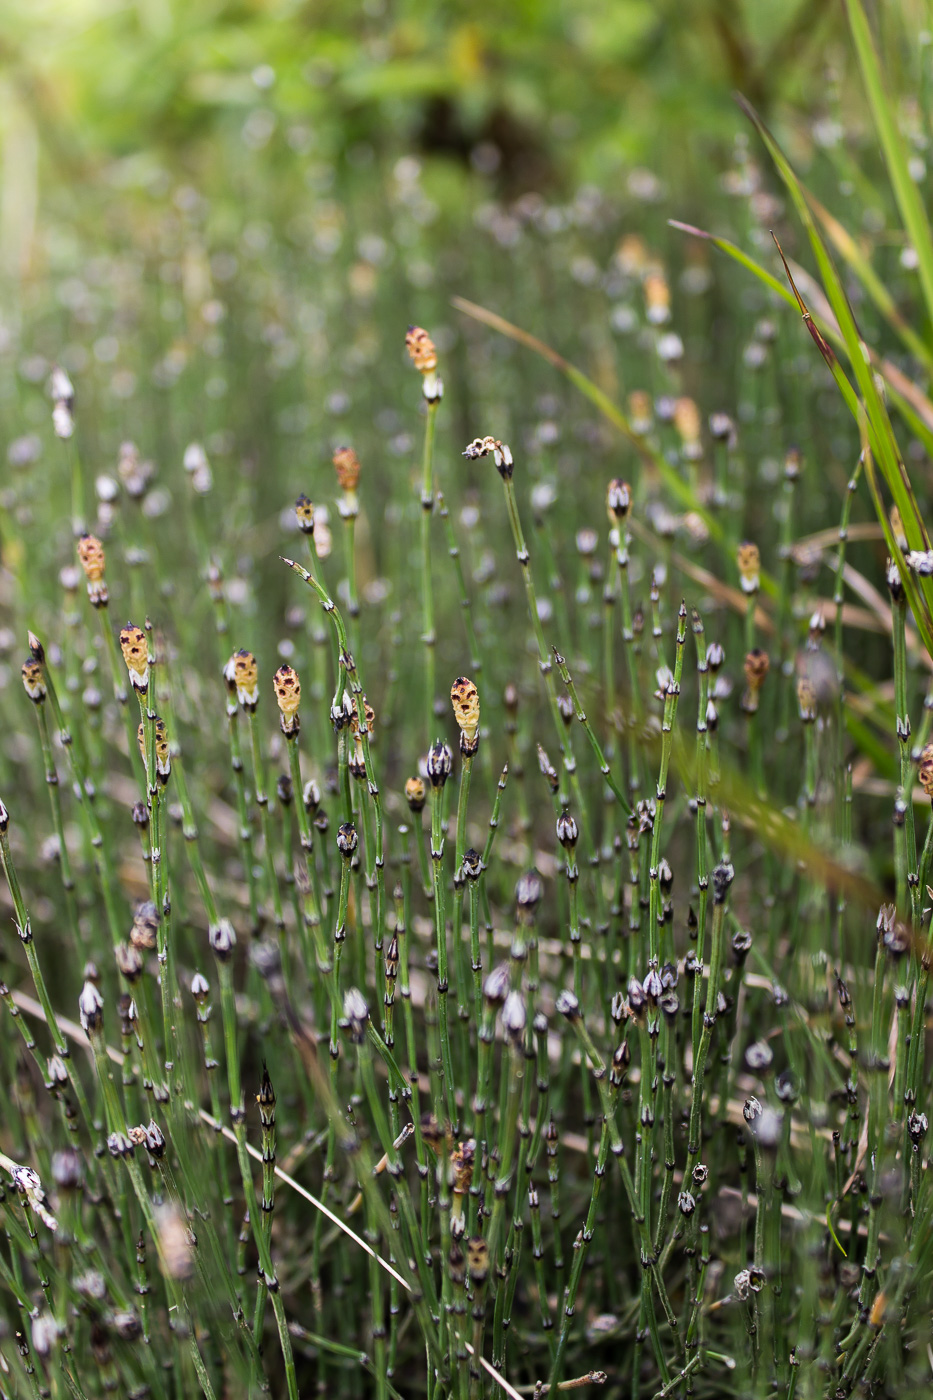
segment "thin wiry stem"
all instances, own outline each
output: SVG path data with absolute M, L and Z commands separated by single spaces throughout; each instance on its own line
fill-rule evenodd
M 436 666 L 435 647 L 436 643 L 430 531 L 435 499 L 434 476 L 434 443 L 438 400 L 426 404 L 420 507 L 421 582 L 422 604 L 422 641 L 425 651 L 425 735 L 428 743 L 434 727 L 434 706 L 436 690 Z
M 446 883 L 443 870 L 444 840 L 442 825 L 442 805 L 443 789 L 441 785 L 433 785 L 431 793 L 431 851 L 433 874 L 435 928 L 437 959 L 437 986 L 441 1060 L 442 1089 L 447 1117 L 455 1132 L 458 1119 L 455 1095 L 455 1082 L 451 1052 L 448 1018 L 448 1004 L 449 984 L 446 915 Z

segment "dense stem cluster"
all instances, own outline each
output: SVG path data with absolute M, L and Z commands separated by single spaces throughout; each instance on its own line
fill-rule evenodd
M 405 449 L 421 456 L 401 490 L 378 484 L 377 453 L 333 452 L 344 547 L 334 551 L 325 506 L 276 499 L 273 520 L 236 515 L 234 468 L 217 470 L 243 538 L 232 546 L 208 506 L 215 478 L 199 443 L 183 453 L 190 495 L 170 538 L 132 443 L 90 536 L 82 459 L 68 447 L 69 512 L 47 523 L 54 548 L 73 531 L 84 577 L 62 556 L 65 603 L 57 615 L 40 588 L 7 605 L 29 635 L 20 691 L 2 681 L 0 856 L 7 927 L 0 966 L 0 1079 L 9 1108 L 0 1122 L 0 1387 L 25 1396 L 408 1396 L 468 1400 L 599 1387 L 634 1398 L 918 1393 L 927 1380 L 933 1241 L 927 1136 L 933 757 L 927 586 L 933 567 L 919 512 L 866 521 L 897 458 L 863 375 L 837 492 L 790 433 L 819 419 L 800 376 L 782 378 L 772 323 L 756 321 L 731 411 L 704 419 L 685 382 L 682 339 L 670 328 L 673 282 L 643 244 L 627 242 L 612 255 L 612 284 L 639 332 L 628 413 L 571 363 L 547 354 L 623 437 L 626 478 L 584 414 L 566 451 L 556 395 L 532 432 L 511 402 L 513 441 L 476 435 L 458 457 L 438 369 L 444 340 L 412 326 L 405 344 L 421 385 L 422 434 L 409 401 Z M 83 429 L 68 375 L 54 382 L 58 436 Z M 506 397 L 481 365 L 482 393 L 457 400 L 506 419 Z M 320 501 L 334 486 L 325 467 L 303 484 Z M 898 506 L 917 505 L 898 476 Z M 116 601 L 136 619 L 115 627 Z

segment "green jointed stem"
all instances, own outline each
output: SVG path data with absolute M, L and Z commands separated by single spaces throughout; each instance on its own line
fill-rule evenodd
M 603 591 L 603 678 L 605 714 L 611 726 L 616 724 L 616 694 L 614 646 L 615 640 L 614 613 L 616 597 L 617 573 L 614 569 L 616 549 L 610 548 L 609 561 Z
M 608 787 L 626 815 L 631 815 L 631 807 L 616 779 L 604 755 L 594 730 L 580 702 L 575 686 L 564 658 L 556 649 L 551 649 L 562 680 L 567 689 L 574 706 L 576 717 L 583 726 L 588 738 L 601 773 Z
M 504 485 L 509 522 L 525 589 L 528 612 L 532 623 L 538 650 L 539 668 L 545 681 L 551 713 L 557 739 L 563 758 L 563 767 L 572 787 L 576 806 L 581 813 L 588 845 L 592 845 L 591 835 L 588 829 L 587 809 L 582 796 L 571 739 L 560 714 L 550 652 L 544 637 L 529 555 L 523 533 L 511 476 L 501 473 Z
M 902 589 L 896 586 L 892 604 L 896 729 L 900 776 L 898 797 L 903 819 L 895 822 L 895 843 L 906 842 L 906 868 L 911 920 L 915 930 L 920 926 L 921 890 L 918 877 L 917 850 L 912 791 L 913 774 L 910 751 L 911 723 L 908 708 L 907 695 L 906 601 Z M 905 918 L 908 911 L 904 907 L 899 912 Z
M 385 862 L 383 814 L 380 794 L 372 762 L 363 688 L 349 645 L 347 630 L 339 610 L 313 571 L 305 569 L 294 561 L 285 558 L 284 562 L 302 577 L 315 593 L 324 612 L 331 620 L 337 640 L 339 656 L 339 671 L 335 702 L 342 702 L 343 691 L 342 678 L 346 679 L 357 720 L 357 732 L 364 758 L 368 795 L 373 805 L 375 824 L 374 840 L 377 899 L 377 915 L 374 937 L 377 947 L 381 945 L 386 909 L 384 866 Z M 346 748 L 346 734 L 344 726 L 338 737 Z M 341 762 L 342 778 L 346 781 L 346 760 Z M 346 819 L 350 819 L 349 801 Z
M 500 1115 L 499 1129 L 495 1162 L 490 1158 L 490 1173 L 486 1193 L 486 1208 L 488 1213 L 491 1199 L 491 1216 L 485 1235 L 488 1244 L 490 1267 L 500 1273 L 502 1268 L 505 1244 L 502 1234 L 505 1208 L 512 1185 L 517 1131 L 524 1076 L 527 1072 L 521 1041 L 513 1038 L 502 1060 L 501 1070 L 502 1084 L 500 1099 L 505 1109 Z M 481 1354 L 485 1325 L 485 1316 L 479 1330 L 478 1343 L 474 1337 L 474 1348 Z
M 112 676 L 114 695 L 122 712 L 126 733 L 129 761 L 132 766 L 136 749 L 136 736 L 127 684 L 126 668 L 120 655 L 117 644 L 106 607 L 99 607 L 97 611 L 101 631 L 104 638 L 109 659 Z
M 144 731 L 145 751 L 144 764 L 149 826 L 151 897 L 159 915 L 157 939 L 164 1038 L 163 1047 L 166 1072 L 170 1079 L 172 1068 L 179 1061 L 174 1007 L 176 996 L 175 953 L 171 925 L 171 907 L 168 889 L 164 840 L 167 833 L 163 819 L 162 786 L 157 772 L 156 749 L 156 714 L 149 704 L 149 697 L 154 688 L 152 673 L 153 663 L 151 657 L 148 686 L 145 690 L 135 687 Z
M 654 1255 L 660 1259 L 662 1249 L 667 1233 L 670 1200 L 676 1166 L 674 1136 L 674 1118 L 673 1091 L 675 1082 L 674 1061 L 674 1030 L 666 1016 L 661 1031 L 663 1038 L 663 1061 L 660 1060 L 663 1086 L 664 1170 L 661 1191 L 661 1199 L 654 1234 Z
M 34 944 L 33 930 L 11 854 L 8 835 L 9 815 L 4 805 L 0 801 L 0 865 L 7 883 L 13 905 L 16 929 L 25 952 L 33 982 L 48 1027 L 52 1035 L 56 1052 L 66 1064 L 66 1072 L 88 1130 L 93 1131 L 93 1120 L 80 1077 L 68 1070 L 70 1055 L 68 1044 L 61 1032 L 50 998 Z M 18 1017 L 28 1049 L 32 1047 L 30 1039 Z M 35 1057 L 41 1071 L 43 1067 L 37 1054 Z
M 237 1034 L 236 1009 L 229 952 L 218 954 L 218 968 L 220 981 L 231 1117 L 235 1136 L 239 1168 L 253 1235 L 258 1253 L 263 1283 L 271 1295 L 285 1368 L 287 1389 L 290 1400 L 297 1400 L 298 1393 L 293 1351 L 278 1280 L 274 1269 L 270 1246 L 262 1226 L 246 1144 L 245 1110 L 242 1095 Z
M 330 1056 L 335 1065 L 340 1050 L 337 1035 L 339 1019 L 342 1013 L 342 1003 L 340 987 L 340 976 L 342 953 L 347 933 L 346 924 L 349 898 L 350 878 L 352 863 L 352 848 L 346 852 L 341 851 L 341 871 L 336 920 L 334 929 L 333 976 L 328 980 L 331 989 Z M 355 838 L 355 833 L 347 833 L 344 839 L 348 841 Z
M 446 882 L 443 869 L 444 839 L 442 823 L 443 784 L 433 784 L 431 792 L 431 852 L 433 872 L 434 905 L 437 965 L 438 1016 L 444 1101 L 448 1119 L 456 1135 L 457 1115 L 454 1078 L 449 1033 L 448 1001 L 449 987 L 446 912 Z
M 357 510 L 347 506 L 346 496 L 337 506 L 344 521 L 346 548 L 347 587 L 348 591 L 349 639 L 351 641 L 354 654 L 359 651 L 359 623 L 360 607 L 358 595 L 356 575 L 356 526 Z
M 533 1033 L 530 1026 L 526 1026 L 525 1039 L 525 1057 L 526 1061 L 518 1125 L 519 1147 L 515 1176 L 515 1205 L 505 1247 L 508 1276 L 507 1281 L 500 1281 L 497 1291 L 494 1320 L 493 1363 L 497 1369 L 504 1368 L 506 1359 L 506 1335 L 511 1323 L 512 1309 L 519 1276 L 522 1248 L 524 1215 L 527 1193 L 525 1186 L 526 1169 L 531 1137 L 530 1117 L 532 1088 L 531 1064 L 535 1061 L 532 1046 Z M 538 989 L 528 983 L 529 996 L 533 997 Z
M 434 472 L 433 468 L 434 442 L 438 401 L 427 402 L 422 463 L 422 477 L 420 503 L 421 584 L 422 598 L 422 639 L 425 649 L 425 728 L 426 742 L 430 742 L 434 724 L 434 704 L 436 689 L 435 629 L 433 587 L 431 568 L 430 535 L 431 518 L 434 507 Z
M 110 847 L 104 840 L 92 795 L 93 791 L 83 759 L 75 747 L 60 704 L 50 667 L 45 663 L 44 674 L 50 703 L 53 710 L 61 744 L 68 754 L 75 790 L 88 839 L 94 853 L 94 864 L 100 885 L 113 947 L 117 946 L 124 936 L 123 919 L 119 912 L 115 893 L 116 879 L 111 862 Z
M 236 795 L 239 839 L 243 853 L 243 860 L 246 872 L 249 902 L 251 929 L 258 932 L 260 925 L 260 910 L 258 886 L 253 852 L 252 829 L 247 805 L 244 769 L 238 724 L 239 718 L 239 706 L 235 695 L 228 699 L 226 709 L 228 724 L 228 741 Z
M 604 1118 L 601 1131 L 593 1182 L 587 1215 L 575 1248 L 570 1276 L 563 1300 L 559 1300 L 561 1309 L 561 1323 L 556 1350 L 552 1363 L 547 1394 L 552 1399 L 557 1395 L 564 1368 L 567 1344 L 575 1312 L 577 1297 L 586 1260 L 587 1249 L 595 1233 L 599 1197 L 603 1179 L 606 1173 L 610 1141 L 609 1119 Z
M 465 877 L 463 869 L 466 838 L 467 813 L 473 761 L 473 755 L 464 753 L 462 759 L 458 798 L 457 823 L 455 850 L 452 932 L 454 940 L 458 981 L 458 1016 L 465 1021 L 469 1016 L 468 1003 L 470 980 L 467 974 L 465 948 L 462 929 L 462 918 Z
M 204 1066 L 208 1081 L 212 1117 L 218 1125 L 221 1121 L 221 1105 L 216 1072 L 219 1068 L 219 1063 L 214 1056 L 209 1024 L 212 1012 L 212 1008 L 207 999 L 209 994 L 204 983 L 198 982 L 196 1001 L 197 1009 L 196 1013 L 201 1040 Z M 222 1199 L 225 1206 L 232 1206 L 233 1200 L 230 1187 L 226 1153 L 219 1153 L 218 1158 L 222 1191 Z M 191 991 L 194 995 L 195 989 L 194 985 Z M 205 990 L 200 990 L 203 984 Z
M 94 1055 L 98 1079 L 102 1092 L 109 1131 L 121 1140 L 121 1154 L 125 1161 L 132 1185 L 149 1233 L 156 1244 L 162 1263 L 166 1288 L 174 1311 L 183 1319 L 187 1314 L 187 1307 L 180 1284 L 174 1276 L 171 1264 L 165 1257 L 161 1235 L 151 1201 L 145 1187 L 128 1138 L 126 1121 L 116 1093 L 100 1023 L 100 1013 L 98 1009 L 96 1023 L 92 1020 L 87 1027 Z M 214 1392 L 192 1328 L 185 1323 L 189 1356 L 193 1363 L 199 1384 L 207 1400 L 214 1400 Z
M 408 847 L 410 832 L 407 827 L 400 830 L 406 845 L 406 860 L 403 866 L 402 883 L 395 890 L 396 924 L 399 946 L 399 970 L 398 987 L 402 1002 L 407 1068 L 406 1078 L 410 1087 L 417 1165 L 420 1184 L 421 1231 L 419 1241 L 422 1254 L 430 1256 L 429 1240 L 428 1181 L 429 1170 L 421 1119 L 420 1094 L 417 1067 L 417 1048 L 414 1025 L 409 970 L 408 931 L 410 900 L 410 860 Z
M 366 777 L 366 793 L 373 808 L 374 826 L 372 860 L 367 863 L 367 883 L 371 891 L 375 883 L 375 906 L 373 912 L 373 940 L 377 955 L 382 947 L 387 915 L 385 884 L 385 844 L 383 811 L 381 795 L 376 779 L 370 744 L 370 731 L 365 712 L 365 700 L 357 680 L 354 689 L 354 697 L 357 719 L 357 732 L 363 755 Z M 351 682 L 355 682 L 355 673 L 351 678 Z
M 914 1015 L 911 1035 L 906 1084 L 906 1091 L 909 1103 L 913 1106 L 919 1101 L 924 1071 L 926 1001 L 933 955 L 933 928 L 927 932 L 926 941 L 920 945 L 919 954 L 920 971 L 916 981 L 914 999 Z M 930 815 L 920 863 L 919 884 L 922 897 L 926 897 L 927 883 L 933 858 L 933 814 Z
M 706 1002 L 701 1033 L 693 1069 L 691 1106 L 688 1133 L 685 1179 L 689 1180 L 694 1168 L 699 1162 L 702 1145 L 702 1115 L 706 1066 L 713 1032 L 719 1013 L 719 998 L 724 964 L 726 896 L 732 876 L 731 867 L 723 863 L 713 872 L 714 894 L 711 959 L 707 985 Z
M 216 923 L 218 916 L 216 904 L 201 854 L 198 827 L 188 787 L 186 771 L 173 721 L 173 704 L 171 687 L 167 684 L 164 696 L 160 700 L 169 740 L 173 776 L 182 811 L 182 830 L 191 867 L 209 923 Z
M 705 953 L 705 938 L 709 880 L 707 819 L 707 742 L 708 738 L 709 664 L 707 651 L 703 648 L 703 623 L 695 612 L 693 626 L 697 650 L 698 694 L 698 706 L 696 727 L 696 871 L 698 894 L 698 907 L 696 937 L 696 957 L 701 966 Z M 702 997 L 702 980 L 698 976 L 694 978 L 692 1024 L 692 1044 L 694 1063 L 698 1052 L 700 1032 Z
M 280 889 L 274 863 L 274 838 L 269 798 L 266 788 L 257 716 L 251 707 L 248 715 L 255 798 L 259 808 L 263 835 L 264 861 L 276 928 L 280 931 L 285 928 Z
M 81 457 L 74 435 L 68 441 L 72 512 L 72 532 L 75 539 L 80 539 L 86 528 L 85 505 L 85 484 Z
M 594 1043 L 581 1015 L 577 1012 L 570 1017 L 574 1030 L 593 1069 L 605 1118 L 609 1124 L 611 1149 L 618 1163 L 626 1197 L 630 1205 L 636 1238 L 639 1245 L 643 1273 L 641 1303 L 646 1315 L 658 1364 L 663 1377 L 667 1379 L 667 1369 L 656 1324 L 651 1288 L 652 1283 L 660 1299 L 666 1320 L 681 1352 L 682 1344 L 672 1307 L 653 1251 L 648 1220 L 642 1213 L 635 1183 L 624 1154 L 625 1149 L 617 1123 L 613 1075 L 607 1075 L 607 1068 Z
M 661 727 L 662 738 L 660 766 L 656 790 L 656 807 L 653 821 L 649 873 L 649 942 L 652 962 L 655 966 L 670 950 L 662 942 L 665 927 L 661 923 L 659 875 L 661 835 L 667 792 L 667 785 L 675 721 L 681 684 L 686 636 L 686 605 L 681 601 L 676 638 L 675 664 L 673 674 L 664 684 L 664 709 Z
M 303 799 L 298 734 L 287 735 L 286 743 L 300 843 L 304 859 L 306 883 L 305 911 L 298 925 L 305 975 L 309 977 L 313 956 L 317 956 L 322 949 L 321 932 L 323 913 L 320 885 L 313 856 L 313 840 L 309 818 Z M 328 960 L 325 952 L 323 959 L 325 966 Z M 312 939 L 309 944 L 309 931 Z
M 274 1209 L 275 1157 L 275 1112 L 276 1100 L 271 1080 L 264 1064 L 260 1092 L 257 1098 L 259 1105 L 262 1133 L 262 1211 L 261 1228 L 266 1240 L 267 1249 L 271 1248 L 272 1214 Z M 266 1300 L 266 1294 L 261 1287 L 257 1292 L 253 1327 L 254 1337 L 258 1347 L 261 1343 L 262 1331 Z
M 574 992 L 578 999 L 583 999 L 583 972 L 582 935 L 579 912 L 579 871 L 575 856 L 575 849 L 568 846 L 566 853 L 565 872 L 568 890 L 569 915 L 568 930 L 573 962 Z
M 473 999 L 474 1015 L 478 1015 L 482 996 L 482 975 L 483 969 L 479 925 L 480 909 L 479 911 L 480 896 L 477 878 L 469 876 L 469 893 L 471 968 L 473 979 Z
M 44 763 L 46 783 L 48 788 L 58 849 L 58 854 L 69 925 L 75 949 L 86 953 L 86 946 L 80 926 L 75 891 L 75 881 L 67 846 L 62 811 L 58 775 L 52 748 L 44 699 L 35 706 Z
M 642 751 L 639 741 L 639 731 L 643 722 L 643 705 L 637 667 L 637 653 L 638 645 L 635 634 L 630 590 L 628 545 L 631 539 L 620 524 L 619 531 L 619 544 L 615 552 L 615 561 L 617 570 L 621 603 L 623 648 L 629 683 L 628 705 L 629 713 L 624 717 L 628 734 L 629 778 L 630 789 L 634 794 L 640 787 L 642 760 Z

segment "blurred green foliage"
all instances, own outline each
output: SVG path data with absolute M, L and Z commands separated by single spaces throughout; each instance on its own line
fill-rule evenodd
M 0 791 L 15 809 L 12 840 L 57 1007 L 75 1009 L 82 963 L 67 946 L 43 763 L 17 673 L 27 627 L 41 637 L 100 796 L 101 821 L 127 907 L 149 888 L 128 809 L 140 793 L 136 747 L 113 693 L 105 631 L 150 616 L 212 883 L 239 925 L 247 1075 L 272 1044 L 288 1154 L 325 1121 L 303 1107 L 288 1038 L 271 1033 L 247 927 L 251 861 L 226 744 L 221 666 L 235 646 L 254 648 L 263 685 L 257 735 L 273 774 L 285 768 L 269 684 L 275 665 L 294 657 L 305 688 L 301 751 L 336 820 L 342 759 L 334 754 L 327 623 L 280 559 L 301 544 L 291 504 L 300 490 L 316 501 L 315 550 L 335 599 L 362 601 L 354 654 L 377 710 L 376 751 L 388 825 L 388 875 L 407 869 L 403 785 L 437 732 L 451 734 L 446 688 L 468 665 L 482 689 L 485 732 L 469 840 L 482 844 L 501 762 L 512 771 L 490 888 L 492 934 L 511 928 L 514 877 L 534 860 L 551 881 L 560 875 L 537 740 L 555 750 L 542 703 L 540 658 L 495 471 L 461 455 L 473 436 L 491 431 L 516 449 L 515 488 L 539 591 L 531 613 L 570 664 L 583 704 L 636 798 L 657 794 L 654 742 L 682 597 L 729 656 L 711 719 L 688 651 L 664 846 L 678 881 L 668 926 L 676 955 L 686 951 L 707 846 L 694 822 L 693 715 L 705 720 L 725 777 L 710 847 L 736 868 L 735 910 L 757 947 L 716 1075 L 767 1100 L 773 1047 L 803 1085 L 788 1201 L 786 1317 L 816 1388 L 891 1365 L 891 1394 L 924 1366 L 922 1300 L 931 1275 L 928 1188 L 906 1271 L 908 1216 L 891 1166 L 921 1160 L 904 1138 L 867 1157 L 883 1189 L 850 1192 L 864 1157 L 841 1020 L 827 1040 L 829 968 L 853 967 L 862 1063 L 849 1051 L 876 1134 L 890 1108 L 876 1069 L 893 1034 L 904 1079 L 909 1028 L 890 974 L 883 995 L 873 913 L 840 902 L 831 869 L 858 869 L 871 898 L 907 898 L 906 836 L 890 837 L 894 784 L 912 788 L 899 713 L 913 714 L 919 755 L 933 714 L 926 662 L 901 643 L 895 687 L 884 584 L 887 546 L 855 467 L 860 433 L 792 306 L 700 240 L 668 228 L 669 214 L 720 233 L 785 282 L 770 236 L 775 229 L 809 298 L 815 257 L 754 130 L 731 99 L 738 88 L 773 126 L 799 174 L 852 236 L 844 286 L 867 344 L 926 387 L 895 327 L 926 325 L 913 248 L 891 194 L 839 6 L 690 0 L 391 5 L 6 0 L 0 16 Z M 577 810 L 598 832 L 581 865 L 593 1008 L 647 965 L 650 895 L 624 897 L 623 827 L 590 760 Z M 712 1188 L 725 1187 L 708 1338 L 741 1360 L 699 1379 L 698 1395 L 752 1394 L 745 1325 L 725 1295 L 751 1241 L 734 1199 L 747 1189 L 742 1100 L 720 1093 Z M 913 182 L 928 197 L 930 41 L 926 0 L 903 0 L 871 11 Z M 637 1253 L 616 1269 L 625 1201 L 616 1190 L 586 1283 L 591 1303 L 619 1314 L 612 1336 L 575 1335 L 570 1361 L 592 1362 L 600 1345 L 627 1389 L 643 1358 Z M 864 1328 L 869 1282 L 822 1291 L 838 1259 L 825 1206 L 854 1251 L 865 1212 L 883 1232 L 885 1274 L 864 1269 L 894 1313 L 912 1278 L 905 1331 Z M 431 329 L 446 385 L 435 441 L 437 509 L 423 545 L 421 391 L 402 346 L 409 321 Z M 604 548 L 606 484 L 618 474 L 631 483 L 634 676 L 622 675 L 612 546 Z M 118 986 L 72 789 L 63 788 L 64 838 L 78 869 L 77 927 L 100 962 L 110 1012 Z M 185 979 L 207 959 L 209 914 L 185 861 L 177 807 L 166 846 Z M 539 337 L 592 378 L 581 394 L 554 367 L 450 306 L 458 292 Z M 287 1195 L 276 1202 L 288 1303 L 311 1322 L 301 1208 Z M 108 548 L 109 615 L 94 616 L 75 565 L 72 517 L 84 517 Z M 10 1042 L 0 1036 L 0 1081 L 20 1095 L 0 1140 L 25 1161 L 43 1143 Z M 933 413 L 912 423 L 894 401 L 895 427 L 923 514 L 929 515 Z M 327 1296 L 320 1328 L 370 1346 L 360 1273 Z M 538 1376 L 543 1348 L 528 1309 L 528 1246 L 512 1356 L 517 1380 Z M 354 534 L 343 524 L 330 458 L 350 443 L 364 465 Z M 53 435 L 48 388 L 55 363 L 74 377 L 75 433 L 66 445 Z M 773 658 L 761 712 L 746 705 L 743 657 L 759 641 Z M 760 545 L 760 617 L 737 586 L 737 546 Z M 411 944 L 417 973 L 429 972 L 430 903 L 416 888 Z M 556 1114 L 586 1148 L 593 1118 L 561 1079 Z M 564 1156 L 566 1222 L 583 1217 L 590 1178 Z M 600 394 L 641 426 L 642 455 L 595 410 Z M 562 894 L 550 885 L 541 930 L 557 944 L 568 928 Z M 825 662 L 818 726 L 796 684 Z M 214 474 L 198 484 L 184 466 L 192 443 L 202 443 Z M 692 1268 L 671 1255 L 676 1306 L 693 1296 Z M 566 975 L 566 943 L 544 970 L 548 1006 Z M 21 949 L 0 946 L 2 979 L 23 987 Z M 380 1006 L 385 982 L 378 961 L 357 979 Z M 756 1067 L 737 1053 L 750 1034 L 768 1041 Z M 292 874 L 294 832 L 283 823 L 280 865 Z M 692 1094 L 694 1056 L 683 1062 L 677 1104 Z M 883 280 L 887 301 L 874 301 L 860 265 Z M 436 648 L 418 589 L 436 600 Z M 349 1207 L 356 1179 L 342 1172 L 337 1203 Z M 738 779 L 761 773 L 762 808 Z M 316 1157 L 303 1168 L 316 1190 L 325 1182 Z M 344 1371 L 342 1395 L 360 1394 L 355 1371 Z M 849 1116 L 841 1156 L 828 1137 Z M 660 1114 L 652 1159 L 661 1173 Z M 654 726 L 632 725 L 642 702 Z
M 95 188 L 97 216 L 164 177 L 188 178 L 206 195 L 257 198 L 281 215 L 305 186 L 365 173 L 371 164 L 410 151 L 462 172 L 484 171 L 498 193 L 563 190 L 583 179 L 610 186 L 638 164 L 662 168 L 668 185 L 689 192 L 705 186 L 711 150 L 728 142 L 742 123 L 730 99 L 736 87 L 767 112 L 779 101 L 819 105 L 824 64 L 842 56 L 841 16 L 821 0 L 773 7 L 708 0 L 510 1 L 490 7 L 367 0 L 363 5 L 161 0 L 115 3 L 111 0 L 10 0 L 0 15 L 0 60 L 4 69 L 5 224 L 25 218 L 22 161 L 37 158 L 38 200 L 61 212 L 79 189 Z M 452 200 L 467 193 L 470 178 L 448 187 Z

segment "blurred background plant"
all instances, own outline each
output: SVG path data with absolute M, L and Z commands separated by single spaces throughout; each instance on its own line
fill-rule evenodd
M 930 1279 L 926 1042 L 931 694 L 925 533 L 933 427 L 925 279 L 933 253 L 902 182 L 927 196 L 931 43 L 923 4 L 880 5 L 869 14 L 886 96 L 879 108 L 861 33 L 832 5 L 579 3 L 471 7 L 79 3 L 14 4 L 0 15 L 0 277 L 0 852 L 3 1122 L 1 1382 L 15 1394 L 296 1394 L 554 1394 L 562 1376 L 621 1396 L 924 1393 Z M 788 273 L 857 386 L 849 403 L 801 322 Z M 868 371 L 858 337 L 875 353 L 886 400 Z M 738 87 L 776 137 L 736 108 Z

